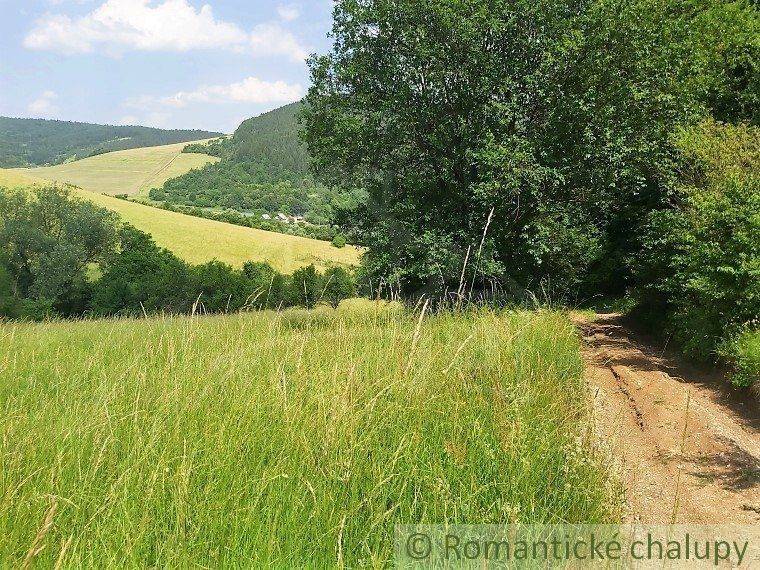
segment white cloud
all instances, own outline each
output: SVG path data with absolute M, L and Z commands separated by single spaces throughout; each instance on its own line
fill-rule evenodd
M 46 118 L 56 114 L 58 112 L 58 108 L 54 103 L 58 96 L 54 91 L 45 91 L 36 99 L 29 104 L 27 110 L 33 116 Z
M 299 18 L 301 14 L 299 6 L 294 4 L 289 4 L 287 5 L 281 5 L 277 7 L 278 14 L 281 19 L 288 22 L 293 21 Z
M 159 100 L 161 104 L 172 107 L 185 107 L 190 104 L 197 103 L 210 103 L 214 104 L 229 103 L 250 103 L 257 104 L 280 103 L 287 103 L 296 101 L 304 96 L 304 88 L 299 84 L 289 84 L 283 81 L 268 82 L 254 77 L 249 77 L 241 81 L 227 85 L 203 86 L 193 91 L 183 91 L 171 96 Z
M 258 24 L 249 34 L 234 23 L 218 20 L 209 4 L 197 9 L 186 0 L 108 0 L 88 14 L 75 18 L 61 14 L 49 14 L 39 19 L 23 41 L 28 49 L 53 51 L 69 54 L 88 53 L 100 49 L 111 55 L 118 55 L 126 50 L 183 52 L 195 49 L 221 49 L 251 53 L 255 56 L 285 56 L 294 61 L 301 62 L 308 56 L 308 51 L 292 33 L 275 23 Z M 285 20 L 292 20 L 299 16 L 295 6 L 282 6 L 281 17 Z
M 282 55 L 286 56 L 293 61 L 302 62 L 308 57 L 309 53 L 308 49 L 301 45 L 295 36 L 277 24 L 260 24 L 255 27 L 250 36 L 250 43 L 256 56 L 276 55 Z
M 147 51 L 167 50 L 172 51 L 183 51 L 208 48 L 234 48 L 244 45 L 248 35 L 235 24 L 216 20 L 210 5 L 205 5 L 197 10 L 185 0 L 165 0 L 156 4 L 151 0 L 108 0 L 89 14 L 76 18 L 63 15 L 47 15 L 37 21 L 35 27 L 25 38 L 24 45 L 30 49 L 60 51 L 66 53 L 84 53 L 93 51 L 96 46 L 104 46 L 114 49 L 131 49 Z

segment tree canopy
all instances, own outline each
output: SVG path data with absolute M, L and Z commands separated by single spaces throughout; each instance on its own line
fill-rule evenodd
M 411 293 L 456 291 L 466 262 L 466 279 L 481 289 L 542 287 L 563 297 L 622 292 L 631 280 L 625 261 L 638 247 L 635 238 L 651 211 L 668 207 L 676 171 L 677 153 L 670 139 L 679 125 L 692 125 L 711 113 L 725 120 L 757 121 L 757 9 L 750 3 L 682 0 L 342 0 L 336 2 L 332 52 L 310 60 L 313 83 L 304 107 L 305 135 L 315 170 L 324 184 L 367 189 L 370 198 L 360 218 L 368 272 Z

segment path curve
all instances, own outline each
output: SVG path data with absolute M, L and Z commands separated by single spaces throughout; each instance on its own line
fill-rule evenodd
M 760 406 L 747 392 L 733 389 L 718 371 L 705 370 L 690 365 L 676 355 L 631 332 L 622 316 L 612 314 L 589 320 L 577 316 L 574 320 L 583 334 L 587 376 L 594 403 L 595 424 L 601 442 L 610 452 L 625 489 L 626 521 L 653 524 L 760 524 Z

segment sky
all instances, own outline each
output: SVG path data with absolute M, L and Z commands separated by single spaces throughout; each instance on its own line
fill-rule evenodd
M 331 45 L 327 34 L 331 26 L 332 0 L 0 0 L 0 115 L 65 120 L 107 124 L 143 125 L 164 128 L 192 128 L 230 133 L 247 118 L 300 99 L 309 87 L 309 76 L 305 60 L 310 53 L 327 51 Z

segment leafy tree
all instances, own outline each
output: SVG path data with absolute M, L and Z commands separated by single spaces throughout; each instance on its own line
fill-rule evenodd
M 342 268 L 337 267 L 328 269 L 324 276 L 325 285 L 324 290 L 324 299 L 330 303 L 333 307 L 337 308 L 341 301 L 351 298 L 356 297 L 356 288 L 355 281 L 349 272 Z
M 287 281 L 284 275 L 278 272 L 267 263 L 259 262 L 249 262 L 243 265 L 242 273 L 248 281 L 250 296 L 248 303 L 255 308 L 264 309 L 277 309 L 287 305 Z
M 742 18 L 707 1 L 634 0 L 538 0 L 344 0 L 336 2 L 333 51 L 310 61 L 313 84 L 304 107 L 305 136 L 316 172 L 326 184 L 368 189 L 370 198 L 360 217 L 361 242 L 371 248 L 364 260 L 371 276 L 397 282 L 404 292 L 457 290 L 465 261 L 467 282 L 483 288 L 518 285 L 531 288 L 549 282 L 562 295 L 622 293 L 631 279 L 623 261 L 636 250 L 636 237 L 650 211 L 667 208 L 676 173 L 670 136 L 676 125 L 693 123 L 710 109 L 709 89 L 689 79 L 720 57 L 712 45 L 696 50 L 698 36 L 706 28 L 736 37 L 742 33 Z M 742 5 L 738 11 L 745 15 L 755 8 Z M 726 17 L 705 17 L 711 9 Z
M 239 311 L 245 306 L 252 292 L 242 272 L 237 271 L 227 264 L 215 260 L 192 268 L 191 289 L 194 295 L 199 296 L 203 308 L 210 313 L 226 313 Z
M 19 310 L 18 301 L 15 296 L 13 288 L 13 281 L 10 272 L 6 267 L 4 260 L 0 255 L 0 318 L 17 318 L 19 315 Z
M 705 359 L 715 356 L 715 350 L 724 341 L 742 332 L 745 327 L 757 327 L 760 316 L 760 129 L 746 125 L 728 126 L 709 120 L 697 127 L 681 131 L 677 139 L 682 158 L 682 184 L 674 198 L 674 208 L 651 213 L 641 240 L 641 253 L 633 261 L 637 282 L 638 314 L 657 328 L 667 327 L 689 354 Z
M 323 277 L 319 274 L 314 265 L 309 266 L 296 270 L 291 277 L 289 290 L 290 296 L 290 303 L 293 305 L 313 308 L 322 300 L 324 285 Z
M 156 245 L 151 236 L 127 224 L 120 231 L 120 247 L 104 264 L 104 271 L 95 286 L 93 309 L 97 315 L 114 315 L 118 314 L 139 315 L 163 311 L 170 313 L 180 313 L 188 310 L 192 303 L 191 297 L 190 272 L 188 266 L 168 250 L 160 248 Z
M 347 242 L 345 236 L 341 234 L 339 234 L 334 237 L 332 241 L 332 245 L 337 248 L 344 248 L 347 244 Z
M 89 306 L 90 290 L 88 271 L 90 266 L 103 260 L 114 247 L 116 234 L 114 214 L 85 201 L 72 198 L 68 190 L 55 187 L 45 187 L 34 190 L 33 195 L 0 191 L 0 257 L 4 258 L 4 266 L 10 277 L 15 298 L 23 301 L 29 309 L 29 317 L 38 317 L 53 309 L 64 316 L 82 313 Z

